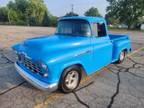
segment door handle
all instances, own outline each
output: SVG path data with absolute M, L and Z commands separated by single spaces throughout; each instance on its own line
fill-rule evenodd
M 75 56 L 79 56 L 85 54 L 92 52 L 92 50 L 89 50 L 85 51 L 75 55 Z
M 85 51 L 85 53 L 90 53 L 91 51 L 92 50 L 89 50 Z

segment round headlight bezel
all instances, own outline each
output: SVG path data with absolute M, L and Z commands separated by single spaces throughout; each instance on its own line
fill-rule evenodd
M 42 61 L 38 61 L 39 68 L 42 69 L 43 73 L 44 71 L 47 72 L 48 72 L 48 68 L 47 64 Z
M 47 65 L 43 63 L 41 63 L 41 68 L 45 70 L 47 70 Z
M 44 77 L 48 77 L 48 68 L 47 64 L 42 61 L 38 61 L 39 68 L 40 68 L 42 72 L 39 74 L 42 75 Z

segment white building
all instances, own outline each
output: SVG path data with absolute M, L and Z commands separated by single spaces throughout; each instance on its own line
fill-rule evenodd
M 144 30 L 144 16 L 142 17 L 141 17 L 140 21 L 142 22 L 140 28 L 142 30 Z
M 143 30 L 144 30 L 144 23 L 142 24 L 141 25 L 140 29 Z

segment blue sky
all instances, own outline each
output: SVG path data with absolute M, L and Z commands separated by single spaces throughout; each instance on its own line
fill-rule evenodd
M 106 8 L 108 4 L 109 3 L 105 1 L 107 0 L 44 0 L 47 6 L 49 11 L 50 11 L 50 13 L 56 16 L 61 16 L 65 15 L 66 12 L 70 12 L 71 8 L 71 4 L 74 4 L 74 12 L 78 13 L 79 15 L 83 15 L 85 11 L 87 11 L 90 7 L 94 6 L 92 7 L 97 7 L 100 13 L 100 14 L 104 16 L 106 12 Z M 7 4 L 10 0 L 0 0 L 0 5 L 3 6 Z

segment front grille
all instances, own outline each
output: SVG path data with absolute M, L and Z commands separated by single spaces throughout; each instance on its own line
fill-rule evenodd
M 33 62 L 31 62 L 33 61 L 28 58 L 24 56 L 26 55 L 22 54 L 18 54 L 18 58 L 19 60 L 26 68 L 35 73 L 41 73 L 41 70 L 38 64 Z
M 33 72 L 40 73 L 41 71 L 38 65 L 39 64 L 34 64 L 32 61 L 27 58 L 25 58 L 24 61 L 24 65 Z

